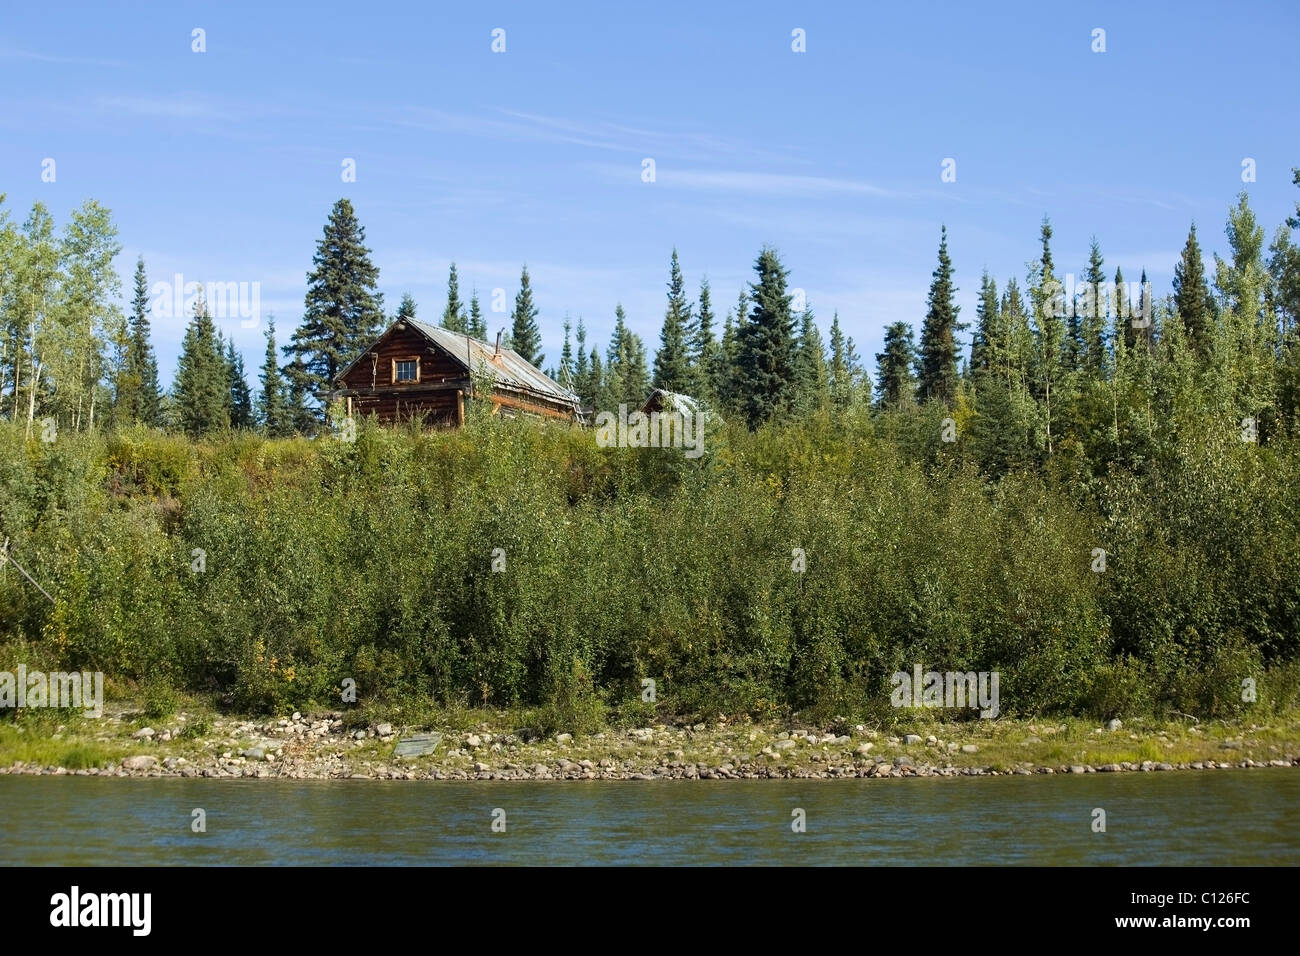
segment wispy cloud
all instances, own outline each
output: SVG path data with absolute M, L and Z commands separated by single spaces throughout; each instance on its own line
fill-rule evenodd
M 95 106 L 103 112 L 132 115 L 150 118 L 190 120 L 197 119 L 221 121 L 234 125 L 257 119 L 318 116 L 323 112 L 297 106 L 291 107 L 275 105 L 268 101 L 259 101 L 227 99 L 186 91 L 175 91 L 158 94 L 103 94 L 94 99 Z
M 435 109 L 417 107 L 401 109 L 391 114 L 391 122 L 397 126 L 434 132 L 481 136 L 514 141 L 564 143 L 599 149 L 623 149 L 618 144 L 605 137 L 588 135 L 558 126 L 501 117 L 502 113 L 458 114 Z
M 901 198 L 911 194 L 862 180 L 831 177 L 731 169 L 692 168 L 656 163 L 655 186 L 707 191 L 715 193 L 740 193 L 798 197 L 823 197 L 853 195 L 886 198 Z M 584 164 L 585 168 L 612 182 L 639 182 L 642 173 L 641 164 L 627 166 L 610 164 Z
M 577 120 L 504 108 L 491 108 L 475 113 L 455 113 L 423 107 L 406 107 L 390 111 L 388 115 L 392 125 L 437 132 L 480 136 L 511 141 L 561 144 L 640 156 L 675 157 L 700 161 L 743 153 L 760 159 L 778 157 L 788 161 L 794 154 L 787 152 L 776 152 L 742 141 L 719 136 L 711 131 L 694 128 L 652 129 L 645 125 L 630 125 L 623 121 Z
M 177 93 L 171 94 L 136 96 L 100 96 L 95 103 L 100 109 L 111 112 L 128 113 L 141 116 L 184 119 L 216 118 L 226 116 L 227 112 L 218 108 L 211 102 L 191 94 Z
M 48 54 L 34 51 L 0 47 L 0 60 L 16 60 L 64 65 L 85 65 L 117 68 L 127 65 L 119 61 L 105 59 Z
M 894 197 L 898 195 L 896 191 L 863 181 L 828 177 L 729 170 L 680 169 L 670 166 L 660 168 L 656 181 L 670 187 L 769 194 L 814 196 L 818 195 L 851 194 L 884 197 Z

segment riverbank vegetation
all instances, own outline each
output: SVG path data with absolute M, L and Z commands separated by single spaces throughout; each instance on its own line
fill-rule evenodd
M 198 301 L 171 392 L 158 388 L 143 266 L 138 266 L 130 322 L 110 302 L 117 242 L 105 210 L 88 203 L 59 240 L 39 207 L 20 230 L 1 220 L 0 533 L 12 558 L 0 572 L 0 665 L 103 671 L 117 693 L 209 693 L 241 712 L 373 703 L 534 708 L 539 731 L 582 731 L 670 716 L 865 718 L 889 714 L 892 672 L 998 672 L 1001 714 L 1241 716 L 1294 709 L 1300 692 L 1300 261 L 1289 219 L 1265 255 L 1264 234 L 1243 194 L 1228 213 L 1228 253 L 1208 276 L 1193 228 L 1167 297 L 1107 277 L 1096 242 L 1076 295 L 1058 280 L 1047 221 L 1024 290 L 984 275 L 969 357 L 960 346 L 953 266 L 943 234 L 918 347 L 905 322 L 888 328 L 873 384 L 835 320 L 828 350 L 775 250 L 765 249 L 720 338 L 706 284 L 693 305 L 674 253 L 662 342 L 652 367 L 620 311 L 607 355 L 566 343 L 554 372 L 596 410 L 642 401 L 648 384 L 698 395 L 712 416 L 698 461 L 671 449 L 601 448 L 583 426 L 470 417 L 461 431 L 335 426 L 311 396 L 380 322 L 377 274 L 349 203 L 335 205 L 310 278 L 305 317 L 281 367 L 270 335 L 260 395 L 250 395 L 239 358 Z M 511 340 L 540 362 L 530 285 L 521 281 Z M 443 324 L 478 331 L 482 317 L 461 307 L 454 271 Z
M 1203 718 L 1293 706 L 1300 565 L 1300 455 L 1292 439 L 1244 444 L 1226 423 L 1162 440 L 1158 467 L 1096 476 L 1012 473 L 990 482 L 964 447 L 939 441 L 941 409 L 919 409 L 907 417 L 821 416 L 759 428 L 715 425 L 697 462 L 674 450 L 599 448 L 585 428 L 475 418 L 460 432 L 360 426 L 354 441 L 262 438 L 251 433 L 203 443 L 142 428 L 29 441 L 17 427 L 0 428 L 0 507 L 11 552 L 55 599 L 50 602 L 10 567 L 0 573 L 0 626 L 3 660 L 35 668 L 103 670 L 111 687 L 162 686 L 220 694 L 233 708 L 256 711 L 339 702 L 352 680 L 360 702 L 422 698 L 442 704 L 544 707 L 547 729 L 592 730 L 608 719 L 636 723 L 658 713 L 771 717 L 792 711 L 852 715 L 889 710 L 889 675 L 898 670 L 998 671 L 1003 714 L 1073 713 L 1092 717 L 1178 711 Z

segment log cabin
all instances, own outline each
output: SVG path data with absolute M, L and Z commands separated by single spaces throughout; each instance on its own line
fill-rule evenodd
M 380 337 L 338 374 L 326 400 L 345 400 L 349 415 L 374 415 L 383 423 L 419 420 L 432 426 L 458 427 L 464 423 L 466 401 L 491 401 L 493 413 L 505 416 L 524 414 L 571 421 L 580 420 L 580 397 L 551 379 L 512 350 L 501 347 L 499 333 L 494 347 L 466 335 L 409 318 L 393 322 Z M 476 394 L 475 377 L 490 384 L 490 393 Z

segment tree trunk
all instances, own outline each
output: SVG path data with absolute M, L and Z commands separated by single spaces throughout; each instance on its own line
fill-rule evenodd
M 31 384 L 29 386 L 29 398 L 26 431 L 26 437 L 30 440 L 33 426 L 36 400 L 36 391 L 39 381 L 41 366 L 33 351 Z

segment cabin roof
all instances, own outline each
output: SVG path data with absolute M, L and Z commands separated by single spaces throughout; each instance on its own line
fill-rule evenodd
M 676 411 L 688 414 L 698 414 L 701 410 L 699 400 L 689 395 L 656 388 L 652 392 L 643 405 L 641 410 L 646 413 L 653 411 Z
M 478 374 L 481 368 L 486 368 L 496 386 L 543 396 L 555 402 L 578 407 L 580 400 L 576 393 L 562 386 L 529 363 L 511 349 L 503 348 L 497 355 L 494 347 L 467 335 L 413 319 L 402 320 L 463 368 L 467 374 Z M 377 343 L 392 332 L 398 323 L 394 322 L 351 363 L 336 376 L 336 381 L 343 379 L 361 359 L 371 351 Z

